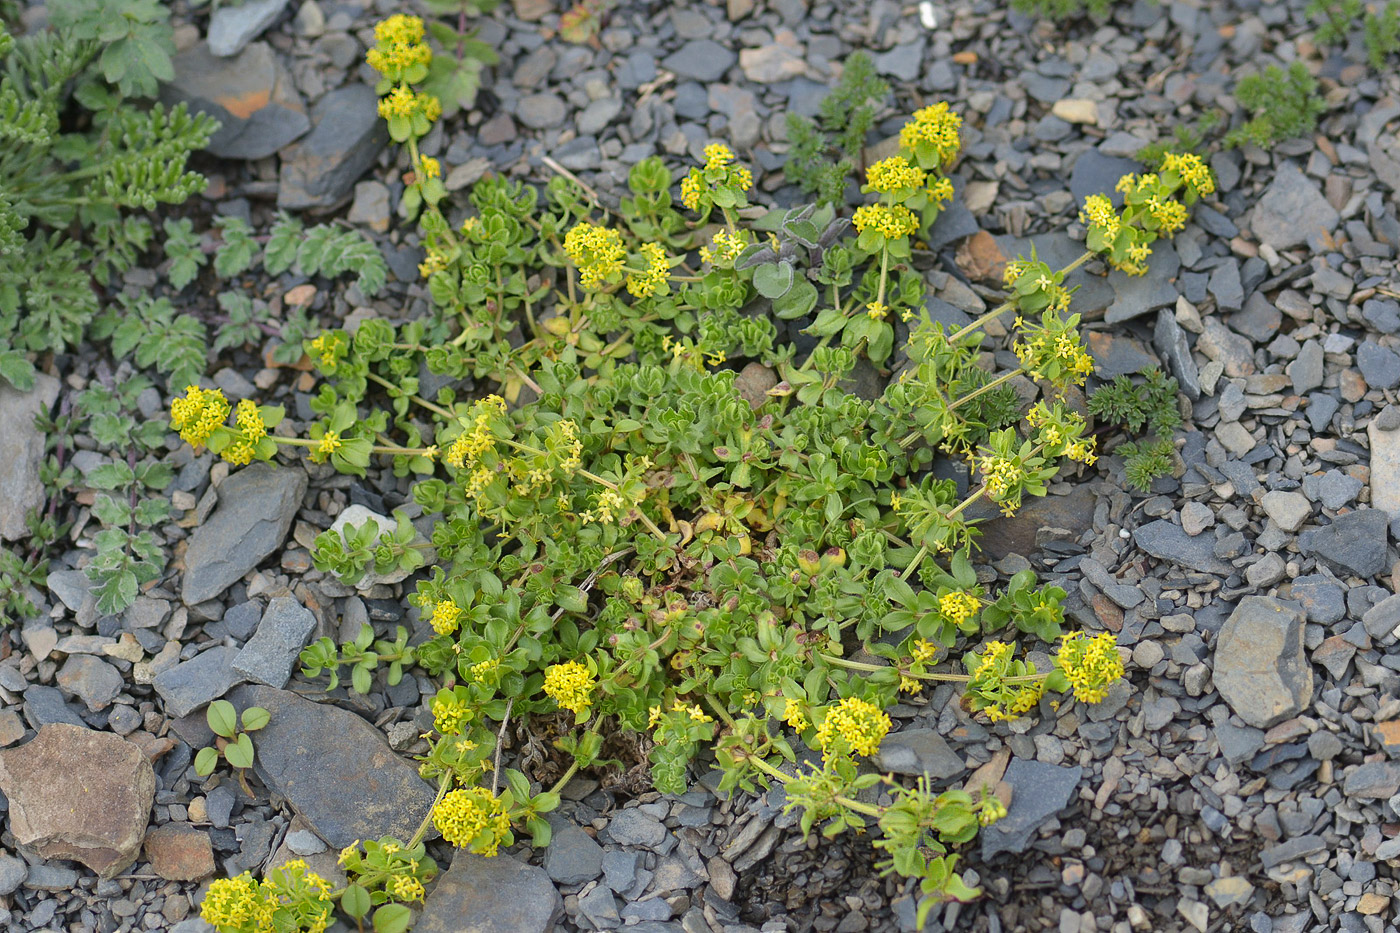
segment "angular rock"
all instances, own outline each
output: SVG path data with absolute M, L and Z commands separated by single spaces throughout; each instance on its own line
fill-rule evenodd
M 1266 513 L 1280 528 L 1290 533 L 1296 532 L 1311 515 L 1312 508 L 1306 496 L 1296 492 L 1275 490 L 1267 493 L 1262 497 L 1261 505 Z
M 0 896 L 7 896 L 13 893 L 28 877 L 28 866 L 22 859 L 6 854 L 0 856 Z
M 1392 519 L 1400 516 L 1400 407 L 1389 406 L 1376 417 L 1371 420 L 1367 428 L 1370 450 L 1370 472 L 1371 504 L 1373 508 L 1386 512 Z
M 1134 318 L 1160 308 L 1175 305 L 1179 294 L 1175 281 L 1181 265 L 1179 256 L 1170 244 L 1159 241 L 1153 248 L 1153 253 L 1148 259 L 1148 272 L 1141 276 L 1132 276 L 1114 270 L 1107 278 L 1114 291 L 1114 302 L 1108 306 L 1104 320 L 1111 324 Z
M 1182 328 L 1177 322 L 1171 309 L 1163 308 L 1158 310 L 1158 316 L 1153 335 L 1153 345 L 1160 357 L 1165 361 L 1170 372 L 1177 380 L 1182 391 L 1194 401 L 1199 399 L 1202 393 L 1199 369 L 1191 353 L 1190 345 Z
M 1007 767 L 1003 780 L 1013 788 L 1011 802 L 1006 816 L 981 831 L 981 857 L 986 860 L 1002 852 L 1022 853 L 1039 827 L 1068 804 L 1077 788 L 1082 774 L 1081 767 L 1068 768 L 1017 758 Z
M 210 51 L 214 56 L 229 57 L 235 55 L 273 23 L 287 6 L 288 0 L 244 0 L 240 4 L 219 6 L 210 17 L 207 40 Z
M 150 762 L 138 746 L 112 734 L 61 724 L 43 726 L 36 738 L 27 744 L 0 752 L 0 790 L 9 800 L 9 827 L 20 844 L 34 846 L 41 858 L 77 860 L 108 880 L 134 863 L 142 843 L 155 794 L 155 776 Z
M 1388 761 L 1376 761 L 1362 764 L 1346 775 L 1343 791 L 1347 796 L 1362 799 L 1374 799 L 1387 800 L 1400 791 L 1400 763 Z
M 952 777 L 966 770 L 962 757 L 955 753 L 941 736 L 932 729 L 901 730 L 885 736 L 875 756 L 875 763 L 880 770 L 913 776 L 925 775 L 934 780 Z
M 282 544 L 299 507 L 308 482 L 306 473 L 298 467 L 274 467 L 265 463 L 255 463 L 227 478 L 219 488 L 219 504 L 203 525 L 195 530 L 186 551 L 182 598 L 187 605 L 193 605 L 216 597 L 251 570 Z
M 992 512 L 989 520 L 980 526 L 983 534 L 978 543 L 989 561 L 994 562 L 1012 553 L 1029 556 L 1037 552 L 1045 541 L 1052 539 L 1075 540 L 1092 526 L 1095 497 L 1087 485 L 1078 484 L 1066 496 L 1052 495 L 1027 499 L 1011 518 L 1000 517 L 1000 513 Z
M 29 391 L 21 392 L 0 378 L 0 463 L 5 465 L 0 471 L 0 540 L 15 541 L 29 536 L 26 520 L 28 511 L 44 506 L 44 492 L 39 473 L 45 450 L 45 435 L 35 426 L 34 419 L 37 414 L 48 411 L 57 399 L 60 387 L 59 380 L 44 373 L 36 373 L 34 385 Z
M 163 879 L 175 881 L 199 881 L 213 874 L 216 868 L 209 834 L 185 823 L 168 823 L 150 830 L 145 839 L 145 854 L 153 871 Z
M 650 847 L 660 845 L 667 835 L 666 827 L 658 821 L 640 810 L 634 808 L 620 811 L 613 816 L 608 825 L 607 832 L 614 842 L 620 845 L 645 846 Z
M 239 653 L 239 649 L 221 645 L 205 651 L 188 660 L 158 674 L 151 684 L 164 701 L 166 714 L 172 718 L 181 718 L 224 696 L 231 688 L 244 681 L 244 677 L 233 669 L 233 664 Z
M 1204 573 L 1228 575 L 1234 568 L 1214 555 L 1214 543 L 1207 536 L 1191 537 L 1180 527 L 1164 519 L 1159 519 L 1136 529 L 1133 533 L 1134 544 L 1154 557 L 1171 562 L 1188 569 Z
M 23 710 L 26 721 L 36 730 L 47 724 L 56 723 L 65 723 L 82 728 L 88 727 L 75 708 L 66 703 L 61 691 L 56 688 L 35 684 L 25 689 Z
M 208 113 L 221 123 L 206 149 L 215 156 L 238 159 L 258 159 L 267 157 L 306 133 L 311 125 L 290 75 L 268 44 L 255 41 L 233 58 L 218 58 L 203 42 L 174 57 L 175 80 L 161 87 L 160 99 L 169 105 L 184 101 L 194 110 Z
M 57 674 L 57 682 L 62 689 L 75 695 L 84 702 L 89 710 L 96 711 L 104 709 L 111 705 L 124 686 L 124 678 L 113 666 L 98 658 L 85 654 L 72 654 Z
M 543 865 L 550 878 L 557 884 L 583 884 L 596 878 L 602 873 L 603 849 L 591 836 L 576 825 L 572 820 L 562 817 L 552 817 L 549 821 L 553 833 L 545 852 Z
M 271 713 L 269 724 L 256 734 L 255 771 L 267 787 L 288 801 L 333 848 L 340 849 L 356 840 L 391 835 L 408 840 L 431 807 L 435 790 L 418 777 L 416 767 L 390 750 L 383 733 L 354 713 L 326 704 L 316 703 L 289 692 L 265 686 L 243 686 L 231 692 L 228 698 L 239 710 L 258 705 Z
M 350 195 L 356 182 L 373 163 L 388 141 L 387 131 L 376 110 L 378 96 L 370 86 L 356 83 L 331 91 L 312 107 L 310 133 L 282 151 L 277 203 L 283 210 L 329 209 Z
M 1357 510 L 1337 516 L 1329 526 L 1307 529 L 1298 538 L 1299 547 L 1304 554 L 1317 556 L 1339 571 L 1367 578 L 1373 577 L 1389 569 L 1390 564 L 1387 551 L 1387 535 L 1389 516 L 1387 512 L 1375 508 Z
M 290 679 L 293 666 L 316 626 L 316 617 L 293 597 L 279 597 L 272 600 L 263 615 L 256 633 L 239 652 L 232 665 L 233 671 L 250 681 L 280 688 Z
M 549 933 L 563 914 L 563 901 L 543 869 L 530 866 L 504 854 L 489 858 L 458 849 L 449 870 L 440 876 L 414 926 L 415 933 Z
M 1077 207 L 1082 207 L 1084 200 L 1091 195 L 1102 194 L 1108 196 L 1116 207 L 1122 207 L 1123 195 L 1114 189 L 1122 175 L 1140 172 L 1143 167 L 1134 160 L 1107 155 L 1093 148 L 1083 152 L 1074 163 L 1070 181 L 1070 191 Z
M 1250 596 L 1241 600 L 1221 630 L 1215 643 L 1213 680 L 1216 688 L 1235 713 L 1248 724 L 1260 728 L 1268 728 L 1307 709 L 1313 695 L 1313 672 L 1304 651 L 1303 636 L 1304 618 L 1298 610 L 1272 597 Z
M 1368 386 L 1373 389 L 1390 389 L 1400 384 L 1400 355 L 1387 348 L 1369 340 L 1358 345 L 1356 353 L 1357 364 Z
M 1248 225 L 1259 241 L 1277 250 L 1286 249 L 1305 244 L 1309 236 L 1320 233 L 1330 233 L 1339 221 L 1338 211 L 1329 203 L 1318 186 L 1290 161 L 1282 161 L 1273 180 L 1250 213 Z
M 737 60 L 736 53 L 710 39 L 691 40 L 662 61 L 662 66 L 682 78 L 687 78 L 702 82 L 711 82 L 719 80 Z

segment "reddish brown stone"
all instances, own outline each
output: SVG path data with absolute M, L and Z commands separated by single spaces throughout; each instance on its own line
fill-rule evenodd
M 213 874 L 216 868 L 210 839 L 207 834 L 186 823 L 169 823 L 151 830 L 145 838 L 145 855 L 155 873 L 166 880 L 177 881 L 199 881 Z
M 971 279 L 1000 285 L 1008 258 L 1004 255 L 996 241 L 995 237 L 986 231 L 979 231 L 963 241 L 956 254 L 956 263 Z

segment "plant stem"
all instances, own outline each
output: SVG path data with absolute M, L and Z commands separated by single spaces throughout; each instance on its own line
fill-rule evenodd
M 442 776 L 437 794 L 432 805 L 408 843 L 406 847 L 411 849 L 421 842 L 431 824 L 433 812 L 443 799 L 449 790 L 453 781 L 451 773 L 447 773 Z
M 413 402 L 426 409 L 449 419 L 457 417 L 452 412 L 415 394 L 407 397 Z M 394 384 L 373 372 L 366 372 L 366 378 L 386 388 L 392 389 L 397 388 Z
M 907 579 L 916 569 L 928 552 L 927 546 L 921 546 L 910 563 L 898 577 L 902 580 Z
M 948 405 L 948 410 L 951 411 L 983 394 L 992 390 L 1024 372 L 1024 367 L 1006 372 L 1002 375 L 954 401 Z
M 1014 299 L 1009 299 L 957 331 L 946 339 L 950 345 L 956 342 L 971 332 L 980 328 L 989 321 L 1014 308 L 1016 304 Z M 1058 275 L 1066 275 L 1078 268 L 1097 254 L 1092 251 L 1086 251 L 1082 255 L 1059 271 Z
M 842 795 L 834 795 L 831 800 L 851 810 L 876 819 L 883 815 L 883 810 L 873 805 L 864 803 Z M 761 758 L 755 755 L 748 755 L 745 760 L 761 771 L 785 784 L 791 782 L 794 778 L 785 774 Z

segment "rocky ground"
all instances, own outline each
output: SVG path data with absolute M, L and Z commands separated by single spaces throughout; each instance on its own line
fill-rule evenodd
M 1100 374 L 1133 373 L 1160 361 L 1180 379 L 1191 412 L 1180 439 L 1181 475 L 1131 496 L 1111 456 L 1092 483 L 1061 484 L 1014 519 L 988 526 L 986 579 L 1032 565 L 1069 590 L 1076 621 L 1132 649 L 1127 678 L 1102 705 L 987 727 L 966 717 L 946 687 L 896 710 L 899 729 L 880 750 L 880 767 L 957 786 L 1004 780 L 1013 791 L 1010 813 L 963 856 L 987 899 L 934 912 L 931 931 L 1395 931 L 1400 842 L 1400 585 L 1392 540 L 1400 536 L 1399 302 L 1400 76 L 1369 71 L 1357 49 L 1325 55 L 1310 45 L 1303 1 L 1115 3 L 1109 21 L 1050 28 L 983 0 L 622 2 L 591 48 L 554 39 L 560 11 L 552 0 L 513 0 L 482 21 L 480 36 L 501 52 L 475 109 L 435 129 L 423 148 L 451 166 L 446 186 L 458 191 L 489 170 L 543 181 L 547 155 L 612 199 L 632 164 L 654 153 L 687 165 L 712 138 L 727 140 L 755 168 L 761 200 L 794 204 L 799 194 L 782 177 L 786 112 L 813 113 L 847 53 L 866 48 L 897 91 L 877 142 L 919 104 L 947 98 L 966 115 L 958 204 L 934 229 L 931 313 L 965 321 L 996 297 L 988 266 L 1033 246 L 1053 263 L 1079 254 L 1068 233 L 1080 198 L 1111 187 L 1138 148 L 1211 105 L 1231 109 L 1234 78 L 1265 63 L 1303 60 L 1321 77 L 1329 108 L 1315 136 L 1212 156 L 1220 191 L 1141 279 L 1075 273 Z M 400 582 L 355 591 L 310 568 L 312 538 L 355 505 L 387 514 L 406 492 L 387 470 L 362 483 L 313 467 L 228 469 L 175 444 L 177 523 L 160 529 L 173 558 L 165 577 L 120 617 L 99 617 L 82 568 L 90 552 L 76 546 L 51 568 L 42 618 L 0 634 L 0 785 L 8 812 L 0 858 L 0 920 L 9 930 L 203 930 L 196 909 L 209 878 L 302 857 L 331 877 L 337 848 L 364 834 L 415 826 L 433 797 L 412 766 L 433 685 L 414 676 L 365 696 L 323 690 L 294 672 L 297 652 L 312 637 L 421 626 Z M 912 929 L 914 902 L 907 888 L 878 878 L 866 840 L 803 841 L 779 797 L 720 796 L 704 773 L 679 799 L 588 779 L 572 782 L 549 848 L 488 860 L 460 854 L 431 894 L 418 931 L 457 930 L 464 915 L 514 931 L 630 928 L 638 933 Z M 398 281 L 375 302 L 348 288 L 313 297 L 323 321 L 422 308 L 414 235 L 391 215 L 402 189 L 374 114 L 363 54 L 373 23 L 400 3 L 248 0 L 213 16 L 178 5 L 179 74 L 166 96 L 208 103 L 230 93 L 268 101 L 250 113 L 229 114 L 203 165 L 212 183 L 198 210 L 266 223 L 273 211 L 333 212 L 376 237 Z M 42 448 L 32 414 L 112 372 L 110 361 L 74 355 L 28 396 L 0 389 L 0 531 L 19 539 Z M 210 740 L 201 709 L 215 697 L 272 709 L 271 725 L 257 736 L 259 797 L 249 800 L 228 776 L 196 777 L 191 755 Z M 306 417 L 309 383 L 246 354 L 230 355 L 213 376 L 231 395 L 269 398 Z M 54 794 L 80 774 L 91 808 L 75 815 Z M 256 284 L 266 297 L 306 283 L 288 277 Z

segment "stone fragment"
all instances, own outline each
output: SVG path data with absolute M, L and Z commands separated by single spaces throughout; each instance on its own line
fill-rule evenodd
M 657 820 L 638 809 L 634 808 L 618 811 L 608 823 L 607 831 L 613 842 L 621 845 L 654 847 L 661 844 L 667 833 L 666 827 Z
M 1374 799 L 1387 800 L 1400 791 L 1400 763 L 1388 761 L 1376 761 L 1359 765 L 1347 774 L 1343 786 L 1343 792 L 1348 796 L 1360 799 Z
M 1387 406 L 1381 413 L 1371 420 L 1367 429 L 1370 451 L 1370 470 L 1371 504 L 1374 509 L 1385 511 L 1392 518 L 1400 517 L 1400 406 Z
M 875 763 L 880 770 L 913 776 L 925 775 L 931 779 L 936 780 L 955 776 L 965 770 L 963 759 L 953 751 L 944 739 L 933 729 L 911 729 L 886 735 L 875 756 Z
M 134 744 L 115 735 L 64 724 L 44 725 L 37 737 L 25 745 L 0 752 L 0 789 L 9 801 L 9 826 L 19 844 L 34 846 L 41 858 L 77 860 L 108 880 L 133 864 L 141 847 L 155 793 L 155 774 L 145 754 Z
M 1074 99 L 1066 98 L 1055 102 L 1052 108 L 1052 113 L 1059 118 L 1073 124 L 1098 125 L 1098 106 L 1096 101 L 1085 99 Z
M 710 39 L 691 40 L 662 61 L 661 65 L 681 78 L 687 78 L 704 83 L 719 81 L 738 59 L 733 51 Z
M 238 5 L 219 5 L 210 18 L 207 39 L 210 52 L 215 56 L 228 57 L 235 55 L 273 23 L 287 6 L 288 0 L 244 0 Z
M 208 834 L 186 823 L 168 823 L 148 831 L 145 840 L 145 855 L 155 873 L 166 880 L 177 881 L 199 881 L 213 874 L 216 868 L 211 842 Z
M 96 711 L 104 709 L 111 705 L 124 686 L 124 678 L 112 665 L 96 657 L 86 654 L 72 654 L 57 674 L 57 682 L 62 689 L 75 695 L 84 702 L 89 710 Z
M 1256 366 L 1253 357 L 1253 347 L 1248 339 L 1230 330 L 1216 318 L 1210 317 L 1203 320 L 1203 330 L 1197 342 L 1197 349 L 1208 358 L 1221 364 L 1225 375 L 1232 378 L 1248 376 L 1255 372 Z
M 549 820 L 553 832 L 545 852 L 543 865 L 551 880 L 559 884 L 581 884 L 591 881 L 602 873 L 603 849 L 594 839 L 568 818 L 554 817 Z
M 152 685 L 164 701 L 166 714 L 172 718 L 182 718 L 223 696 L 236 685 L 244 681 L 244 677 L 233 669 L 233 663 L 240 653 L 238 648 L 220 645 L 205 651 L 160 673 L 154 678 Z
M 1249 596 L 1241 600 L 1217 636 L 1214 654 L 1213 679 L 1216 689 L 1241 719 L 1257 728 L 1267 728 L 1305 710 L 1313 696 L 1313 673 L 1304 651 L 1302 613 L 1273 597 Z
M 451 867 L 439 878 L 414 926 L 415 933 L 550 933 L 563 913 L 562 899 L 544 870 L 525 864 L 506 854 L 487 858 L 459 848 L 454 856 Z
M 1002 852 L 1023 853 L 1036 830 L 1068 804 L 1078 786 L 1082 772 L 1080 767 L 1068 768 L 1017 758 L 1007 768 L 1003 779 L 1012 789 L 1012 799 L 1006 816 L 981 831 L 981 857 L 986 860 Z
M 272 600 L 264 612 L 256 633 L 239 652 L 232 665 L 233 671 L 250 681 L 280 688 L 290 679 L 293 666 L 316 626 L 316 617 L 293 597 L 279 597 Z
M 1168 370 L 1177 379 L 1181 389 L 1192 400 L 1198 400 L 1202 394 L 1199 369 L 1191 354 L 1191 347 L 1183 329 L 1170 309 L 1160 308 L 1153 334 L 1153 345 L 1160 357 L 1166 362 Z
M 213 599 L 255 567 L 282 544 L 298 509 L 308 481 L 306 473 L 298 467 L 275 467 L 259 461 L 229 476 L 219 488 L 219 504 L 204 523 L 193 532 L 185 557 L 186 568 L 182 589 L 182 599 L 188 606 Z
M 175 56 L 175 80 L 161 87 L 160 99 L 168 105 L 184 102 L 193 110 L 208 113 L 222 124 L 206 148 L 214 156 L 237 159 L 264 159 L 306 133 L 311 127 L 304 105 L 289 74 L 268 44 L 255 41 L 233 58 L 218 58 L 204 42 Z
M 228 698 L 240 712 L 252 705 L 269 710 L 270 723 L 257 733 L 255 768 L 260 779 L 274 793 L 284 797 L 334 849 L 342 848 L 355 840 L 391 835 L 408 840 L 431 807 L 435 795 L 433 788 L 419 778 L 414 764 L 399 757 L 389 748 L 382 732 L 354 713 L 331 705 L 313 702 L 289 692 L 265 686 L 243 686 L 231 692 Z
M 1336 516 L 1330 525 L 1306 530 L 1298 538 L 1299 548 L 1303 553 L 1320 557 L 1336 570 L 1368 578 L 1378 575 L 1389 569 L 1390 563 L 1387 552 L 1388 513 L 1375 508 L 1357 510 Z
M 49 410 L 57 399 L 60 387 L 59 380 L 44 373 L 35 373 L 34 387 L 22 393 L 0 377 L 0 463 L 5 465 L 0 471 L 0 540 L 13 541 L 28 537 L 27 514 L 44 506 L 44 492 L 39 472 L 45 449 L 44 433 L 35 426 L 35 415 Z
M 749 80 L 761 84 L 772 84 L 802 76 L 806 71 L 806 65 L 800 48 L 775 42 L 756 48 L 741 49 L 739 55 L 740 66 Z
M 1249 226 L 1260 242 L 1280 251 L 1305 244 L 1311 234 L 1330 234 L 1339 221 L 1338 211 L 1331 205 L 1316 184 L 1305 175 L 1290 161 L 1284 160 L 1279 166 L 1272 181 L 1249 215 Z
M 1262 498 L 1261 505 L 1266 513 L 1280 528 L 1290 533 L 1296 532 L 1311 515 L 1312 507 L 1305 495 L 1297 492 L 1275 490 L 1267 493 Z
M 1149 271 L 1145 276 L 1131 276 L 1118 270 L 1108 276 L 1114 295 L 1114 300 L 1107 310 L 1104 319 L 1109 324 L 1119 323 L 1164 307 L 1174 306 L 1179 295 L 1175 280 L 1180 269 L 1180 257 L 1170 244 L 1160 242 L 1153 247 L 1153 254 L 1149 259 Z
M 0 854 L 0 896 L 7 896 L 13 893 L 27 878 L 29 873 L 27 864 L 21 859 L 8 854 Z
M 283 210 L 322 210 L 332 208 L 349 196 L 357 181 L 373 163 L 389 139 L 385 126 L 376 109 L 378 97 L 371 86 L 355 83 L 329 92 L 312 107 L 311 130 L 306 136 L 282 151 L 277 204 Z
M 989 561 L 995 562 L 1013 553 L 1028 556 L 1037 552 L 1045 541 L 1059 539 L 1069 540 L 1076 539 L 1092 526 L 1095 495 L 1086 485 L 1078 484 L 1066 495 L 1049 495 L 1037 498 L 1028 498 L 1012 517 L 1005 518 L 994 512 L 990 520 L 981 525 L 983 536 L 978 542 Z
M 1227 575 L 1234 569 L 1230 564 L 1217 558 L 1214 553 L 1214 542 L 1207 536 L 1191 537 L 1180 527 L 1164 519 L 1159 519 L 1136 529 L 1133 533 L 1134 544 L 1154 557 L 1171 562 L 1191 570 L 1222 575 Z
M 1134 338 L 1105 331 L 1090 331 L 1087 336 L 1087 349 L 1094 362 L 1094 373 L 1097 378 L 1109 380 L 1121 375 L 1130 375 L 1158 365 L 1158 361 Z

